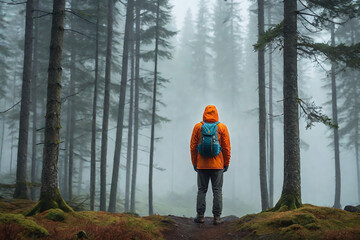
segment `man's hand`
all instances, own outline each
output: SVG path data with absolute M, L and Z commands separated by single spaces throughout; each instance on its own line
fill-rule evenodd
M 228 170 L 228 166 L 224 166 L 223 172 L 226 172 Z
M 198 173 L 197 166 L 196 165 L 193 165 L 193 167 L 196 173 L 197 171 Z

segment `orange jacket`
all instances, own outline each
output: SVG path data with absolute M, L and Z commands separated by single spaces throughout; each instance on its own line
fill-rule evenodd
M 192 164 L 198 168 L 196 169 L 222 169 L 226 166 L 229 166 L 231 154 L 230 137 L 226 125 L 220 122 L 217 126 L 217 132 L 220 145 L 222 149 L 219 155 L 212 157 L 207 158 L 202 156 L 198 153 L 197 147 L 200 143 L 202 122 L 195 124 L 193 131 L 190 144 L 190 150 L 191 154 Z M 203 122 L 216 122 L 219 120 L 218 113 L 216 107 L 212 105 L 208 105 L 205 109 L 203 116 Z

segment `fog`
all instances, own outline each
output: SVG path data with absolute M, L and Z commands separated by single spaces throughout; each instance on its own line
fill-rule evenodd
M 154 213 L 162 215 L 174 215 L 192 217 L 196 215 L 197 174 L 193 169 L 190 153 L 190 138 L 195 124 L 202 121 L 204 109 L 208 105 L 215 105 L 219 113 L 219 121 L 227 125 L 231 141 L 231 157 L 229 169 L 224 175 L 223 196 L 223 215 L 233 215 L 240 216 L 261 211 L 261 203 L 259 171 L 259 136 L 257 54 L 253 47 L 257 39 L 257 18 L 253 1 L 239 0 L 237 5 L 236 52 L 232 52 L 236 57 L 236 79 L 227 79 L 228 82 L 219 82 L 216 74 L 215 53 L 210 47 L 214 40 L 208 45 L 209 51 L 206 60 L 206 82 L 195 81 L 191 73 L 201 71 L 191 69 L 192 53 L 187 53 L 184 32 L 186 14 L 191 11 L 194 31 L 196 34 L 196 21 L 198 14 L 198 1 L 190 0 L 171 0 L 172 10 L 172 21 L 168 26 L 179 33 L 169 40 L 173 46 L 173 58 L 169 60 L 161 59 L 158 66 L 161 76 L 170 80 L 158 90 L 160 101 L 157 106 L 157 114 L 170 120 L 155 125 L 154 178 L 153 184 L 154 200 Z M 333 207 L 335 193 L 335 168 L 331 129 L 317 122 L 311 129 L 306 129 L 306 122 L 301 116 L 300 122 L 301 154 L 301 190 L 303 203 Z M 331 100 L 331 89 L 324 87 L 330 81 L 326 71 L 330 69 L 330 64 L 326 59 L 319 63 L 299 57 L 299 81 L 300 97 L 314 101 L 326 115 L 331 116 L 331 105 L 326 103 Z M 274 116 L 267 115 L 267 119 L 274 117 L 274 204 L 279 199 L 282 191 L 284 159 L 283 151 L 282 92 L 282 51 L 274 48 Z M 142 215 L 148 215 L 148 188 L 150 133 L 149 124 L 140 128 L 139 135 L 138 169 L 136 193 L 136 212 Z M 354 150 L 345 146 L 345 141 L 340 135 L 341 187 L 341 206 L 358 204 L 356 162 Z M 1 159 L 1 183 L 15 183 L 17 140 L 12 139 L 18 134 L 10 134 L 19 127 L 8 120 L 4 124 L 6 130 L 1 130 L 4 141 Z M 117 109 L 120 77 L 119 65 L 122 48 L 122 44 L 116 32 L 123 32 L 124 21 L 119 13 L 115 29 L 114 56 L 111 82 L 114 84 L 111 94 L 111 108 Z M 123 141 L 121 152 L 117 211 L 124 211 L 125 174 L 128 116 L 129 106 L 125 110 Z M 74 195 L 88 198 L 90 182 L 90 155 L 88 151 L 78 152 L 84 159 L 75 159 L 74 169 L 76 175 L 81 171 L 84 179 L 80 191 L 74 191 Z M 107 156 L 107 191 L 110 191 L 116 133 L 116 117 L 111 117 L 109 124 L 109 138 Z M 99 97 L 97 123 L 98 127 L 97 146 L 97 159 L 95 207 L 97 211 L 99 204 L 100 174 L 100 146 L 103 97 Z M 1 109 L 7 109 L 15 103 L 8 100 L 10 96 L 16 99 L 20 99 L 21 73 L 15 73 L 15 95 L 8 93 L 7 100 L 1 101 Z M 212 192 L 210 184 L 207 195 L 207 207 L 205 215 L 212 215 Z M 69 70 L 64 66 L 64 96 L 69 86 Z M 214 13 L 217 0 L 207 1 L 210 17 Z M 18 106 L 3 115 L 7 119 L 21 110 Z M 314 37 L 327 42 L 330 36 L 325 31 Z M 153 70 L 153 62 L 142 62 L 142 69 Z M 139 106 L 151 109 L 149 99 L 142 99 Z M 38 158 L 42 159 L 42 140 L 38 137 Z M 92 98 L 90 93 L 86 95 L 78 94 L 77 98 L 88 98 L 89 106 Z M 63 167 L 64 152 L 60 152 L 59 167 Z M 208 17 L 209 30 L 214 27 L 213 18 Z M 269 56 L 266 52 L 265 71 L 267 75 Z M 61 138 L 64 142 L 66 127 L 62 128 Z M 208 38 L 214 39 L 214 33 L 210 30 Z M 123 12 L 122 5 L 118 3 L 119 12 Z M 90 145 L 90 141 L 85 138 L 84 145 Z M 62 111 L 66 116 L 66 102 Z M 227 72 L 226 64 L 220 68 Z M 36 170 L 40 179 L 41 169 Z M 266 84 L 268 91 L 268 78 L 266 74 Z M 7 89 L 13 88 L 9 81 Z M 104 55 L 101 64 L 106 64 Z M 62 121 L 65 127 L 66 121 L 65 116 Z M 131 94 L 127 93 L 127 103 Z M 81 169 L 79 161 L 84 161 Z M 10 162 L 12 171 L 9 176 Z M 343 123 L 339 122 L 340 130 Z M 225 18 L 223 24 L 228 24 Z M 105 52 L 105 47 L 99 51 Z M 266 105 L 268 109 L 268 94 Z

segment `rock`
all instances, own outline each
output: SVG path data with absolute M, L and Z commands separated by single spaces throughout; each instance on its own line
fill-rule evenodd
M 82 230 L 78 232 L 74 237 L 75 240 L 80 239 L 89 239 L 89 238 L 86 233 L 86 232 Z
M 66 216 L 64 212 L 60 209 L 56 208 L 58 209 L 50 209 L 46 215 L 45 214 L 45 218 L 53 221 L 61 222 L 65 220 Z
M 360 205 L 358 206 L 354 206 L 349 205 L 345 206 L 344 210 L 350 212 L 360 213 Z

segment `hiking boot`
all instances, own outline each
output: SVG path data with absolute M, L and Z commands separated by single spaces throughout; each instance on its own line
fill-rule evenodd
M 223 220 L 219 217 L 221 216 L 214 216 L 213 223 L 214 225 L 218 225 L 223 223 Z
M 195 219 L 194 217 L 194 222 L 197 223 L 204 223 L 204 215 L 199 215 L 198 213 Z

